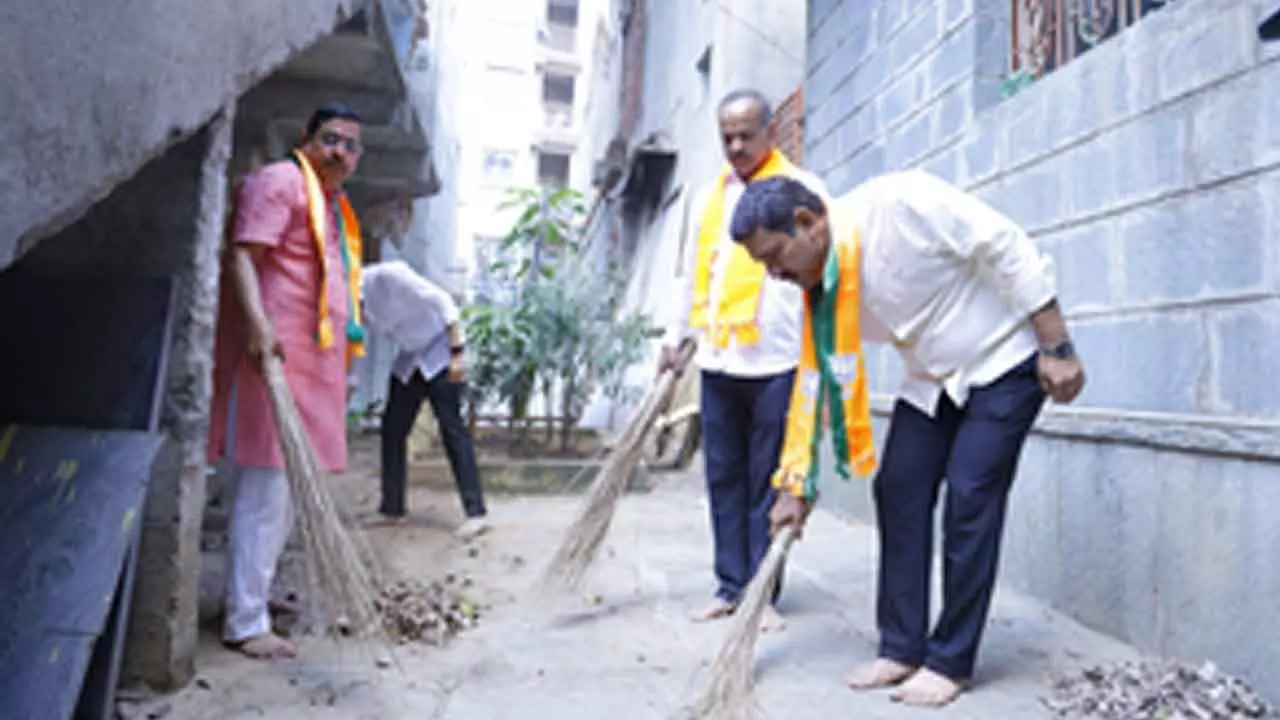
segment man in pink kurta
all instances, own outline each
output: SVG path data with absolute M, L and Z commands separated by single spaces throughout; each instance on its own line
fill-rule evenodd
M 298 151 L 315 171 L 326 199 L 324 236 L 328 282 L 326 300 L 334 341 L 324 348 L 318 338 L 322 264 L 310 219 L 303 169 L 297 157 L 272 163 L 245 177 L 237 191 L 232 239 L 223 278 L 215 351 L 214 394 L 208 451 L 211 463 L 227 457 L 237 469 L 236 495 L 232 511 L 225 642 L 254 658 L 293 657 L 296 648 L 272 632 L 268 606 L 276 566 L 293 523 L 292 502 L 271 404 L 260 369 L 264 354 L 280 354 L 289 388 L 323 469 L 338 473 L 346 468 L 347 318 L 352 314 L 343 254 L 344 239 L 337 222 L 340 184 L 354 170 L 359 156 L 359 117 L 347 107 L 334 104 L 316 111 Z

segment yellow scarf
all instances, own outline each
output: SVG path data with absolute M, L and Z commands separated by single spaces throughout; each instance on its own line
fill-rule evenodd
M 745 347 L 753 345 L 759 340 L 758 312 L 760 295 L 766 272 L 764 265 L 757 263 L 741 245 L 733 242 L 718 304 L 714 311 L 710 307 L 711 274 L 724 232 L 725 189 L 733 171 L 731 167 L 726 167 L 719 176 L 701 218 L 694 276 L 693 294 L 689 327 L 706 330 L 709 341 L 719 348 L 727 348 L 732 338 Z M 764 163 L 750 181 L 756 181 L 779 175 L 794 175 L 795 168 L 779 150 L 771 151 Z
M 292 155 L 302 171 L 307 200 L 309 225 L 315 240 L 320 268 L 320 285 L 318 301 L 318 314 L 317 342 L 322 349 L 330 349 L 334 343 L 334 332 L 327 302 L 329 275 L 327 248 L 325 234 L 327 205 L 323 189 L 318 177 L 305 155 L 295 150 Z M 338 196 L 339 213 L 336 219 L 338 231 L 345 236 L 341 248 L 347 279 L 349 314 L 346 330 L 347 340 L 347 361 L 349 365 L 352 358 L 364 356 L 365 333 L 361 320 L 359 296 L 362 250 L 362 243 L 359 222 L 344 192 Z
M 833 238 L 823 276 L 820 295 L 806 293 L 801 359 L 788 414 L 786 435 L 780 465 L 772 481 L 774 488 L 812 501 L 817 495 L 816 481 L 819 471 L 818 454 L 823 428 L 829 421 L 838 475 L 849 480 L 850 466 L 861 476 L 868 476 L 877 467 L 860 333 L 860 299 L 859 240 L 856 232 L 843 241 Z

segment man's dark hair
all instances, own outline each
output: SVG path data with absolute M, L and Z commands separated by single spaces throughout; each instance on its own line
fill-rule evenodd
M 731 221 L 730 232 L 735 242 L 742 242 L 754 235 L 759 230 L 782 232 L 793 237 L 795 230 L 795 209 L 803 207 L 820 216 L 826 215 L 826 208 L 822 199 L 800 182 L 788 177 L 777 176 L 749 183 L 738 201 Z
M 310 139 L 322 125 L 334 119 L 346 120 L 358 123 L 362 122 L 360 115 L 351 107 L 343 103 L 334 101 L 323 104 L 313 112 L 306 126 L 305 137 Z
M 760 91 L 752 89 L 737 89 L 726 94 L 718 105 L 718 111 L 722 112 L 728 106 L 739 101 L 750 100 L 759 110 L 760 127 L 767 127 L 773 118 L 773 110 L 767 98 Z

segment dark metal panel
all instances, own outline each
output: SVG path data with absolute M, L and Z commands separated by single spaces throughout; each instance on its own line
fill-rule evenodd
M 49 719 L 68 718 L 75 707 L 94 643 L 102 633 L 118 590 L 125 559 L 136 539 L 152 465 L 165 439 L 162 435 L 140 432 L 107 432 L 11 425 L 0 431 L 0 576 L 5 584 L 5 602 L 0 605 L 0 696 L 5 702 L 4 717 Z

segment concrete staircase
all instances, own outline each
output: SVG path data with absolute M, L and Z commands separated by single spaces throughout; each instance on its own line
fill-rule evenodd
M 0 9 L 1 87 L 0 137 L 7 148 L 0 155 L 0 269 L 7 267 L 36 243 L 66 227 L 138 170 L 208 122 L 220 110 L 234 104 L 238 113 L 232 175 L 288 145 L 313 106 L 326 99 L 344 99 L 367 116 L 371 143 L 365 163 L 350 189 L 359 209 L 435 191 L 426 137 L 405 101 L 402 68 L 411 56 L 418 9 L 414 0 L 309 0 L 304 3 L 281 3 L 264 0 L 142 0 L 121 4 L 87 4 L 70 0 L 14 0 Z

